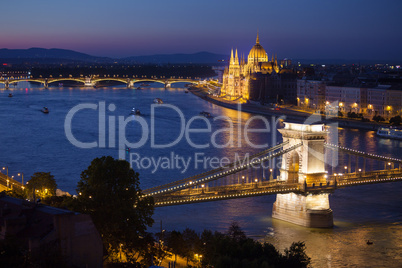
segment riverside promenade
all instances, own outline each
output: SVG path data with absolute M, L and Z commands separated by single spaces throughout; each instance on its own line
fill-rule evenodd
M 298 107 L 282 106 L 277 109 L 259 104 L 255 103 L 240 103 L 236 101 L 232 101 L 208 94 L 208 88 L 193 87 L 188 90 L 195 95 L 211 103 L 227 108 L 255 114 L 270 116 L 280 116 L 284 115 L 288 121 L 303 122 L 310 116 L 314 115 L 314 113 L 297 109 Z M 322 115 L 322 122 L 326 124 L 334 123 L 338 123 L 338 126 L 341 127 L 357 129 L 372 130 L 376 131 L 379 127 L 389 127 L 389 124 L 373 122 L 364 122 L 360 120 L 336 117 L 328 118 Z

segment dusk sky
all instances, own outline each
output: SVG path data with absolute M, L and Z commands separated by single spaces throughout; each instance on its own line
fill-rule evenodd
M 72 0 L 66 1 L 44 0 L 1 1 L 0 32 L 0 48 L 27 48 L 34 47 L 70 49 L 98 56 L 121 57 L 155 54 L 191 53 L 205 51 L 229 55 L 231 48 L 238 48 L 241 53 L 247 54 L 255 42 L 257 29 L 260 35 L 260 42 L 271 58 L 272 52 L 280 58 L 317 59 L 351 59 L 402 60 L 402 0 L 290 0 L 274 1 L 204 0 L 200 1 L 188 0 L 113 0 Z

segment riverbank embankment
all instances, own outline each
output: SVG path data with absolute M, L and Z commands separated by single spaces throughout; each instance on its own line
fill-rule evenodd
M 318 117 L 321 115 L 308 112 L 297 110 L 290 107 L 282 108 L 274 108 L 252 103 L 239 103 L 235 101 L 232 101 L 217 97 L 210 94 L 204 89 L 197 87 L 189 89 L 190 92 L 199 97 L 211 103 L 227 108 L 244 112 L 268 116 L 284 116 L 285 120 L 297 122 L 305 122 L 310 117 L 314 115 Z M 364 122 L 360 120 L 335 117 L 326 118 L 322 115 L 320 120 L 313 121 L 328 124 L 338 124 L 339 127 L 357 129 L 372 130 L 376 130 L 381 127 L 389 127 L 389 124 L 386 124 L 374 122 Z

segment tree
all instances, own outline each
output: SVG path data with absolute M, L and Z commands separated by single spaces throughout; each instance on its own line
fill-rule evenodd
M 121 160 L 116 160 L 109 156 L 94 159 L 91 164 L 81 175 L 81 179 L 78 183 L 77 191 L 78 195 L 76 207 L 80 212 L 91 215 L 95 225 L 100 233 L 104 244 L 109 254 L 109 259 L 113 259 L 119 252 L 124 251 L 131 255 L 130 259 L 133 263 L 136 258 L 132 256 L 133 251 L 142 252 L 140 251 L 148 246 L 144 244 L 144 237 L 148 237 L 146 230 L 148 226 L 152 226 L 153 222 L 152 216 L 153 212 L 153 198 L 141 197 L 141 190 L 139 186 L 139 174 L 132 169 L 127 161 Z
M 187 263 L 187 265 L 189 260 L 194 260 L 194 255 L 196 254 L 200 254 L 201 248 L 201 243 L 199 238 L 197 234 L 194 230 L 187 228 L 183 231 L 182 236 L 184 243 L 183 253 L 183 257 L 186 257 Z
M 237 241 L 239 241 L 247 238 L 245 234 L 241 229 L 237 222 L 232 222 L 228 230 L 228 236 L 232 238 Z
M 398 115 L 393 117 L 389 120 L 390 125 L 391 124 L 396 125 L 400 125 L 402 122 L 402 117 Z
M 385 121 L 385 120 L 382 116 L 376 115 L 372 118 L 375 122 Z
M 177 255 L 184 255 L 184 247 L 185 249 L 184 241 L 183 237 L 181 233 L 177 231 L 173 231 L 169 233 L 168 232 L 166 239 L 166 244 L 169 249 L 170 247 L 171 252 L 175 255 L 175 261 L 177 261 Z
M 298 267 L 302 268 L 306 267 L 310 264 L 311 258 L 306 255 L 305 251 L 306 247 L 304 242 L 293 242 L 289 249 L 285 249 L 285 258 L 284 262 L 283 267 L 287 267 L 298 268 Z
M 30 180 L 27 182 L 26 186 L 29 198 L 39 197 L 42 198 L 48 197 L 56 195 L 56 193 L 57 185 L 53 175 L 50 174 L 50 172 L 37 172 L 32 175 Z
M 348 112 L 347 115 L 348 118 L 357 118 L 360 116 L 354 112 Z

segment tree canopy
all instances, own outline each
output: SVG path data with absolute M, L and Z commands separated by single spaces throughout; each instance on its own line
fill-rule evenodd
M 246 267 L 250 268 L 275 267 L 304 268 L 310 265 L 310 258 L 306 255 L 304 242 L 295 242 L 282 254 L 271 243 L 262 243 L 247 237 L 236 222 L 233 222 L 226 233 L 214 232 L 205 229 L 199 237 L 193 230 L 187 228 L 183 232 L 173 231 L 167 233 L 166 240 L 166 244 L 172 253 L 179 255 L 190 260 L 195 264 L 205 267 L 225 268 L 228 267 L 239 268 Z
M 42 198 L 53 196 L 56 194 L 57 185 L 53 175 L 50 174 L 50 172 L 37 172 L 32 175 L 30 180 L 26 183 L 27 193 L 28 197 L 32 198 L 34 196 Z
M 74 210 L 91 215 L 95 225 L 100 233 L 104 244 L 106 248 L 111 255 L 116 255 L 122 250 L 126 252 L 127 259 L 129 257 L 128 252 L 139 251 L 144 248 L 144 237 L 148 237 L 146 232 L 147 226 L 152 226 L 153 222 L 152 216 L 153 212 L 153 198 L 141 198 L 141 191 L 139 185 L 139 174 L 132 169 L 127 161 L 117 160 L 109 156 L 94 159 L 86 170 L 82 172 L 80 180 L 77 187 L 78 197 Z

